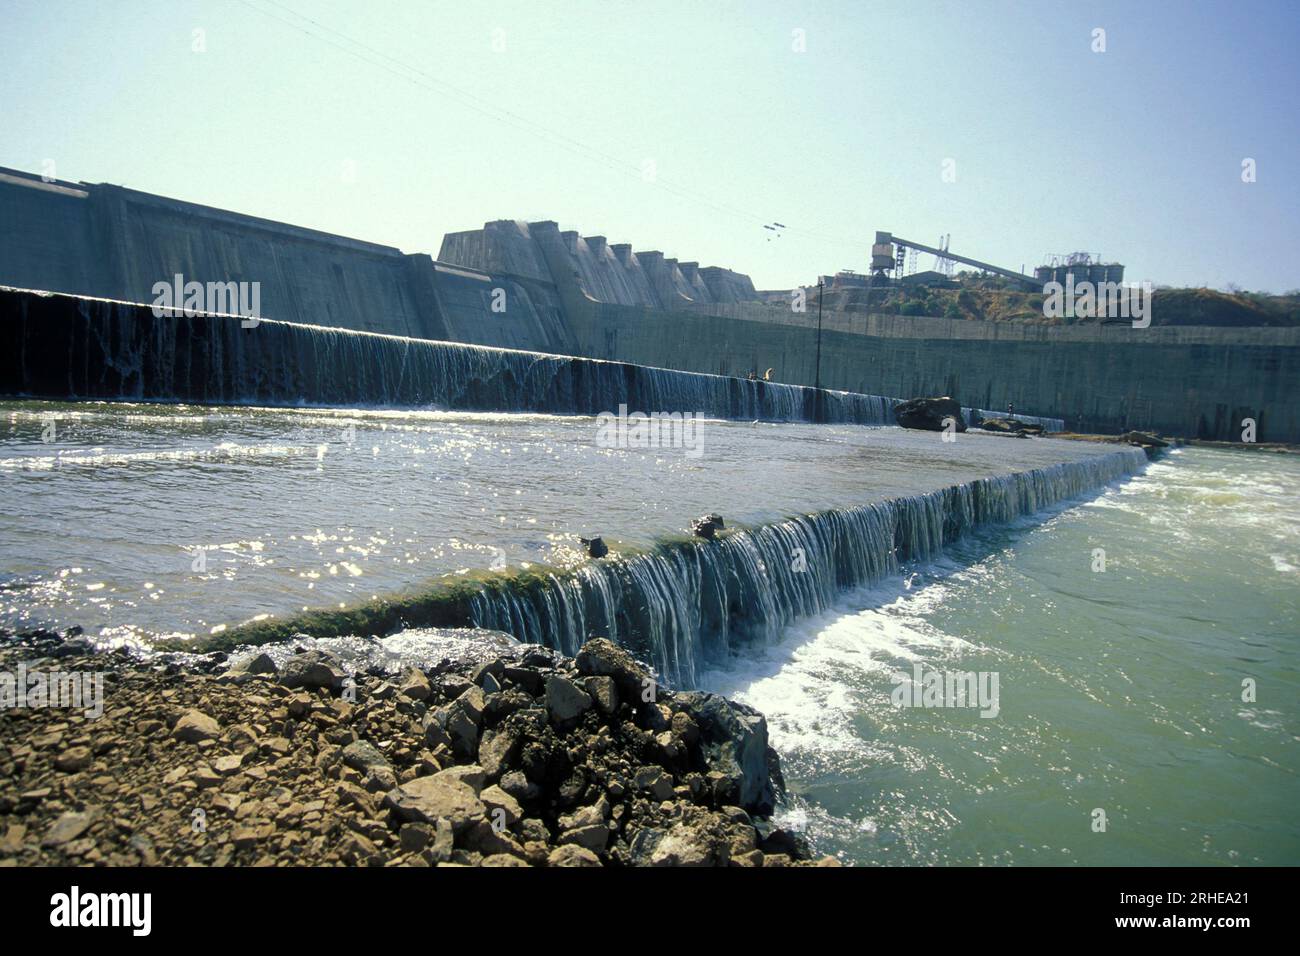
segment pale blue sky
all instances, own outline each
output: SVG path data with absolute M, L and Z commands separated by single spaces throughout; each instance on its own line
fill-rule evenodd
M 204 0 L 88 2 L 0 0 L 0 164 L 36 172 L 52 158 L 59 178 L 112 183 L 437 255 L 442 235 L 499 218 L 556 219 L 563 227 L 750 273 L 760 288 L 786 288 L 840 268 L 865 269 L 875 229 L 930 243 L 951 232 L 953 250 L 1015 269 L 1081 248 L 1127 264 L 1129 280 L 1283 291 L 1300 286 L 1300 65 L 1300 5 L 1293 2 L 822 2 L 353 2 L 346 0 Z M 372 47 L 362 55 L 404 73 L 387 56 L 422 72 L 410 81 L 327 43 L 349 44 L 325 27 Z M 1240 181 L 1244 157 L 1257 160 L 1258 182 Z M 1106 53 L 1090 49 L 1096 27 L 1106 29 Z M 776 220 L 790 227 L 778 241 L 761 224 Z M 191 51 L 195 28 L 206 31 L 206 53 Z M 940 178 L 946 158 L 955 159 L 956 183 Z M 806 53 L 792 50 L 795 29 L 806 31 Z M 659 181 L 643 181 L 644 161 L 654 161 Z

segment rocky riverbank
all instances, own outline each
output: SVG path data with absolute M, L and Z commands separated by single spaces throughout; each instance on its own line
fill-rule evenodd
M 782 789 L 778 758 L 768 745 L 765 719 L 753 709 L 711 694 L 673 692 L 658 685 L 647 669 L 609 641 L 592 640 L 572 660 L 541 647 L 500 642 L 490 654 L 391 673 L 349 670 L 342 660 L 318 649 L 286 648 L 279 661 L 265 653 L 229 660 L 218 654 L 179 663 L 93 653 L 84 641 L 31 638 L 5 641 L 0 656 L 4 710 L 0 710 L 0 865 L 96 864 L 100 865 L 773 866 L 810 865 L 813 855 L 802 839 L 768 822 Z M 75 706 L 50 706 L 58 680 L 94 673 L 103 679 L 99 715 L 89 681 Z M 36 674 L 45 682 L 44 697 L 35 697 Z

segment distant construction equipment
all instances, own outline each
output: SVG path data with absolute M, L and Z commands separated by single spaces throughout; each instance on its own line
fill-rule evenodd
M 950 279 L 955 263 L 970 265 L 985 272 L 1009 278 L 1037 291 L 1042 289 L 1043 281 L 1037 277 L 1007 269 L 982 261 L 952 253 L 949 248 L 950 234 L 941 237 L 940 246 L 936 247 L 895 236 L 889 232 L 877 231 L 872 249 L 871 270 L 873 277 L 885 278 L 885 273 L 893 272 L 895 280 L 902 278 L 905 256 L 909 250 L 934 255 L 936 259 L 935 271 Z
M 1107 282 L 1119 284 L 1123 282 L 1124 265 L 1112 262 L 1103 262 L 1101 256 L 1083 252 L 1049 255 L 1045 264 L 1036 268 L 1033 276 L 950 252 L 950 234 L 941 236 L 937 246 L 931 246 L 896 236 L 889 232 L 877 231 L 872 249 L 870 274 L 871 284 L 881 284 L 902 281 L 908 272 L 914 272 L 917 253 L 926 253 L 935 256 L 934 276 L 951 281 L 955 264 L 960 263 L 1021 283 L 1025 288 L 1040 292 L 1046 283 L 1057 282 L 1064 286 L 1070 278 L 1076 284 L 1086 281 L 1096 284 Z M 911 254 L 911 269 L 904 269 Z

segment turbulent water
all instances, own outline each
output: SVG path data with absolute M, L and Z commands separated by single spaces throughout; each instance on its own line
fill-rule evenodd
M 1138 450 L 967 433 L 950 445 L 939 434 L 856 426 L 704 421 L 697 450 L 609 446 L 598 441 L 596 420 L 578 416 L 26 402 L 6 403 L 0 441 L 0 626 L 79 625 L 102 643 L 211 635 L 238 623 L 466 578 L 512 582 L 471 601 L 473 622 L 571 650 L 593 632 L 625 641 L 677 686 L 704 686 L 746 699 L 767 714 L 793 796 L 784 820 L 806 831 L 820 849 L 859 863 L 1299 863 L 1297 727 L 1300 518 L 1294 457 L 1188 449 L 1149 466 Z M 918 663 L 924 672 L 996 674 L 998 695 L 981 709 L 892 706 Z M 714 510 L 727 518 L 724 538 L 704 545 L 684 534 L 689 519 Z M 577 535 L 603 534 L 613 554 L 593 565 L 582 556 Z M 437 651 L 408 634 L 414 660 Z
M 1064 454 L 1088 458 L 1095 450 L 983 436 L 947 445 L 935 434 L 845 426 L 701 422 L 692 448 L 602 447 L 592 417 L 323 409 L 271 409 L 142 404 L 13 402 L 3 406 L 6 427 L 0 434 L 0 481 L 6 505 L 0 517 L 0 625 L 79 625 L 106 640 L 202 635 L 261 616 L 358 601 L 451 575 L 571 564 L 580 557 L 577 537 L 601 534 L 616 552 L 647 548 L 704 512 L 721 511 L 731 524 L 760 525 L 811 509 L 851 507 L 871 500 L 997 473 L 1012 451 L 1030 468 Z
M 771 643 L 791 622 L 826 609 L 844 588 L 876 582 L 897 571 L 901 562 L 934 557 L 946 545 L 974 528 L 1023 516 L 1127 474 L 1146 461 L 1140 450 L 1120 452 L 874 501 L 868 504 L 802 515 L 721 538 L 710 544 L 662 545 L 643 555 L 587 564 L 532 587 L 486 592 L 473 602 L 474 624 L 507 631 L 524 640 L 552 644 L 572 655 L 590 635 L 608 637 L 634 650 L 676 686 L 696 686 L 702 668 L 719 661 L 725 665 Z
M 727 671 L 707 675 L 710 688 L 737 695 L 767 713 L 795 800 L 787 821 L 805 828 L 821 849 L 862 864 L 1300 864 L 1300 721 L 1300 464 L 1295 457 L 1188 449 L 1150 466 L 1145 473 L 1040 522 L 1024 522 L 967 537 L 937 561 L 906 568 L 889 582 L 844 596 L 831 611 L 787 629 L 781 641 Z M 983 718 L 977 709 L 895 707 L 891 697 L 918 664 L 926 671 L 998 673 L 998 716 Z M 1105 571 L 1093 571 L 1096 548 L 1105 549 Z M 1254 681 L 1255 699 L 1243 701 L 1243 681 Z M 1093 832 L 1098 809 L 1106 813 L 1104 832 Z

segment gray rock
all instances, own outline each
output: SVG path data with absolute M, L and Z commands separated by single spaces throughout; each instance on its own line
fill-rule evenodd
M 967 427 L 960 403 L 947 396 L 938 398 L 917 398 L 901 402 L 893 410 L 897 423 L 904 428 L 934 431 L 945 431 L 949 426 L 946 420 L 951 419 L 953 428 L 959 432 L 965 432 Z
M 421 852 L 434 841 L 436 830 L 434 826 L 426 823 L 406 823 L 401 826 L 399 833 L 399 844 L 403 852 Z
M 98 810 L 90 809 L 80 812 L 66 812 L 59 816 L 50 827 L 42 841 L 41 845 L 48 848 L 61 846 L 81 836 L 95 821 L 98 817 Z
M 723 530 L 725 526 L 722 516 L 712 512 L 691 521 L 691 532 L 696 536 L 708 540 L 713 540 L 719 530 Z
M 391 769 L 389 762 L 380 750 L 368 741 L 359 740 L 347 745 L 342 752 L 342 760 L 345 765 L 365 774 L 376 768 L 382 768 Z
M 460 782 L 470 787 L 476 795 L 480 794 L 486 782 L 486 774 L 481 766 L 474 764 L 449 767 L 435 775 L 444 779 Z
M 454 837 L 455 829 L 451 820 L 445 818 L 437 820 L 435 837 L 433 845 L 430 849 L 435 862 L 444 862 L 451 859 L 454 848 Z
M 409 698 L 421 701 L 427 700 L 432 692 L 431 684 L 423 671 L 415 667 L 411 667 L 403 674 L 398 686 L 399 692 Z
M 726 834 L 711 827 L 712 817 L 705 815 L 689 821 L 678 822 L 668 829 L 644 828 L 637 830 L 629 841 L 629 856 L 634 864 L 640 866 L 685 866 L 689 867 L 724 866 L 729 862 L 729 851 Z
M 670 799 L 674 796 L 673 781 L 671 776 L 661 768 L 656 766 L 646 766 L 638 769 L 635 773 L 633 782 L 636 789 L 650 792 L 654 798 L 661 801 Z
M 711 839 L 697 829 L 684 824 L 673 826 L 654 848 L 650 856 L 649 866 L 702 867 L 725 865 L 729 858 L 728 848 Z
M 597 867 L 601 866 L 599 857 L 589 849 L 573 844 L 561 846 L 551 851 L 547 860 L 547 865 L 553 867 Z
M 442 674 L 438 679 L 438 686 L 443 696 L 448 699 L 454 699 L 460 696 L 473 682 L 461 674 L 453 671 Z
M 516 726 L 525 737 L 535 737 L 541 734 L 547 729 L 549 722 L 549 714 L 544 706 L 524 708 L 517 712 Z
M 759 839 L 758 846 L 765 854 L 774 855 L 784 855 L 797 859 L 802 858 L 807 859 L 812 857 L 811 848 L 806 838 L 801 834 L 779 828 L 775 828 Z
M 504 813 L 504 819 L 507 826 L 513 824 L 523 818 L 523 811 L 518 801 L 499 786 L 494 785 L 484 789 L 479 797 L 488 809 L 489 819 L 495 823 L 496 816 L 493 811 L 500 810 Z
M 494 780 L 500 777 L 517 754 L 520 741 L 517 733 L 510 727 L 500 727 L 486 733 L 480 743 L 478 749 L 478 760 L 488 778 Z
M 274 675 L 278 672 L 274 661 L 268 654 L 261 652 L 241 659 L 233 663 L 227 672 L 229 674 L 258 675 L 263 674 Z
M 609 837 L 609 827 L 602 823 L 571 829 L 562 833 L 557 841 L 561 844 L 576 844 L 594 852 L 599 852 L 604 850 Z
M 769 766 L 768 732 L 765 718 L 757 710 L 716 695 L 698 692 L 676 694 L 675 701 L 690 717 L 699 728 L 701 752 L 709 771 L 734 782 L 738 790 L 734 801 L 752 814 L 769 817 L 775 808 L 776 792 Z
M 280 681 L 285 687 L 294 688 L 325 689 L 333 691 L 340 690 L 348 676 L 335 658 L 320 651 L 308 651 L 291 657 L 280 670 Z
M 1169 442 L 1150 434 L 1134 431 L 1129 431 L 1120 436 L 1121 440 L 1131 444 L 1147 448 L 1164 448 L 1169 446 Z
M 384 798 L 384 806 L 392 810 L 400 821 L 437 824 L 440 819 L 447 820 L 455 832 L 466 829 L 486 812 L 486 807 L 478 798 L 471 787 L 461 781 L 438 775 L 418 778 L 390 791 Z
M 743 808 L 736 806 L 724 806 L 719 809 L 719 813 L 725 818 L 731 822 L 748 826 L 752 825 L 752 821 L 750 816 Z
M 1027 435 L 1041 435 L 1044 431 L 1043 425 L 1025 423 L 1015 419 L 1005 418 L 987 418 L 981 420 L 977 427 L 983 430 L 1004 434 Z
M 506 662 L 499 658 L 479 664 L 470 671 L 470 682 L 483 687 L 485 678 L 490 675 L 499 681 L 506 668 Z
M 614 680 L 617 690 L 619 703 L 632 706 L 637 714 L 637 723 L 654 707 L 641 703 L 646 697 L 646 688 L 653 688 L 658 692 L 662 692 L 650 668 L 639 662 L 625 649 L 604 638 L 597 638 L 588 641 L 579 651 L 575 659 L 579 673 L 587 677 L 609 677 Z
M 641 665 L 625 650 L 607 639 L 598 638 L 589 641 L 580 649 L 575 660 L 580 673 L 587 676 L 609 676 L 614 678 L 625 693 L 630 686 L 639 690 L 643 679 L 649 677 L 649 671 Z
M 157 862 L 156 848 L 152 840 L 145 834 L 137 833 L 132 835 L 127 845 L 139 855 L 141 863 L 146 866 L 154 866 Z
M 534 800 L 540 795 L 540 788 L 535 784 L 530 782 L 521 771 L 512 771 L 502 776 L 499 784 L 501 789 L 518 800 Z
M 386 765 L 372 766 L 364 777 L 363 784 L 364 789 L 371 793 L 386 793 L 398 785 L 398 779 L 394 771 Z
M 673 715 L 671 726 L 673 735 L 679 738 L 689 747 L 697 743 L 700 737 L 698 725 L 685 713 L 679 712 Z
M 562 829 L 567 830 L 580 828 L 604 823 L 609 816 L 610 808 L 608 801 L 603 796 L 597 803 L 580 809 L 571 814 L 560 817 L 559 822 Z
M 544 684 L 544 676 L 534 668 L 518 666 L 506 666 L 503 670 L 503 677 L 517 685 L 529 694 L 536 695 L 542 691 Z
M 591 695 L 600 711 L 606 715 L 612 715 L 617 711 L 619 703 L 617 686 L 613 677 L 607 676 L 590 676 L 584 679 L 584 686 L 587 692 Z
M 487 695 L 485 699 L 484 712 L 485 721 L 495 722 L 519 710 L 532 706 L 533 702 L 532 697 L 527 693 L 515 688 Z
M 176 739 L 193 743 L 216 738 L 220 736 L 220 725 L 215 719 L 196 709 L 191 709 L 181 716 L 173 728 L 171 736 Z
M 524 652 L 521 661 L 523 665 L 529 667 L 555 669 L 563 658 L 558 652 L 542 645 L 528 645 Z
M 539 819 L 534 817 L 522 820 L 517 829 L 522 839 L 526 842 L 533 842 L 546 845 L 551 839 L 547 826 Z
M 445 730 L 435 714 L 429 714 L 424 718 L 425 744 L 430 750 L 435 750 L 440 746 L 446 746 L 449 750 L 454 746 L 450 736 Z
M 437 719 L 450 738 L 453 751 L 463 759 L 473 759 L 477 751 L 485 701 L 485 696 L 481 688 L 471 684 L 450 704 L 436 712 Z
M 567 678 L 552 675 L 546 682 L 546 703 L 551 719 L 559 725 L 575 719 L 592 707 L 592 697 Z
M 460 693 L 450 705 L 450 710 L 458 710 L 471 720 L 476 727 L 481 726 L 484 715 L 484 707 L 487 697 L 481 687 L 470 686 Z
M 628 856 L 631 863 L 637 866 L 649 866 L 653 854 L 658 845 L 666 836 L 666 831 L 660 828 L 646 827 L 641 827 L 630 833 L 628 840 Z

